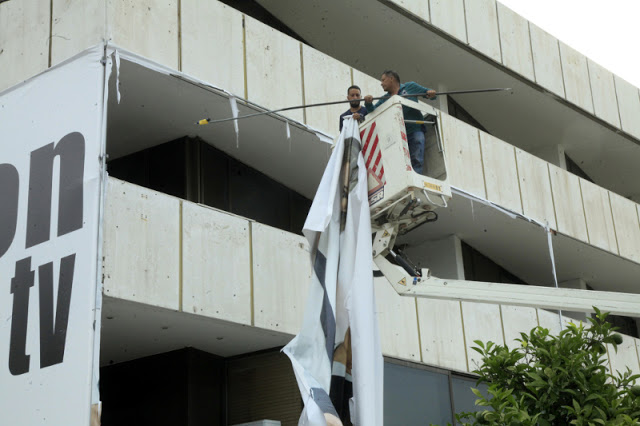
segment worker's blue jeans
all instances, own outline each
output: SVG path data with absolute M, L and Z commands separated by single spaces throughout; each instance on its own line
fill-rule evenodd
M 425 146 L 425 137 L 424 132 L 420 131 L 416 131 L 408 135 L 408 143 L 410 155 L 411 162 L 412 166 L 416 173 L 421 174 L 423 173 L 424 154 Z

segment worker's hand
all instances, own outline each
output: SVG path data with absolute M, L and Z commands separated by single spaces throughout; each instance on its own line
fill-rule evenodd
M 366 95 L 364 98 L 365 103 L 370 104 L 371 104 L 373 100 L 373 96 L 371 95 Z
M 435 97 L 436 95 L 436 91 L 434 90 L 428 90 L 427 93 L 427 98 L 431 99 Z
M 359 121 L 361 119 L 361 115 L 360 114 L 356 112 L 356 114 L 355 112 L 352 116 L 354 119 Z

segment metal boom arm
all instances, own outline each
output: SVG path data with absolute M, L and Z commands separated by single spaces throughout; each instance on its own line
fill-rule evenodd
M 453 300 L 522 306 L 583 312 L 594 312 L 593 305 L 603 311 L 618 315 L 640 317 L 640 294 L 556 288 L 531 285 L 508 284 L 442 279 L 430 275 L 429 269 L 421 269 L 420 274 L 412 274 L 402 267 L 391 263 L 385 256 L 392 250 L 395 239 L 394 225 L 387 224 L 375 234 L 373 249 L 374 262 L 398 294 L 402 296 Z

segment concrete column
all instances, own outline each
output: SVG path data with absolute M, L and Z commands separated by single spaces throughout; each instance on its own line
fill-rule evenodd
M 551 145 L 532 152 L 530 153 L 540 158 L 565 170 L 567 169 L 564 146 L 558 145 Z
M 574 289 L 589 290 L 589 289 L 585 281 L 581 279 L 575 279 L 562 282 L 558 284 L 560 288 L 567 288 Z M 578 321 L 587 322 L 587 317 L 590 317 L 592 315 L 582 312 L 563 311 L 563 315 L 570 318 Z
M 441 111 L 448 113 L 449 109 L 448 108 L 448 98 L 445 94 L 444 96 L 438 96 L 437 101 L 436 108 L 437 108 Z M 438 84 L 438 87 L 435 89 L 439 92 L 442 92 L 447 90 L 446 86 L 442 84 Z
M 405 251 L 407 255 L 418 267 L 430 269 L 433 275 L 439 278 L 464 280 L 464 268 L 462 254 L 461 241 L 456 235 L 451 235 L 441 239 L 427 241 L 417 246 L 408 247 Z

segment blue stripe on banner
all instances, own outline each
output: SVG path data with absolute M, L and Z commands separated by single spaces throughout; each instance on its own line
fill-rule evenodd
M 311 396 L 323 413 L 328 413 L 332 414 L 338 418 L 340 417 L 335 409 L 331 400 L 328 394 L 321 388 L 311 388 Z
M 323 303 L 320 318 L 325 340 L 327 355 L 330 362 L 333 360 L 333 353 L 335 341 L 336 325 L 332 307 L 328 296 L 325 283 L 326 269 L 326 258 L 323 253 L 317 250 L 314 265 L 314 271 L 324 291 Z

